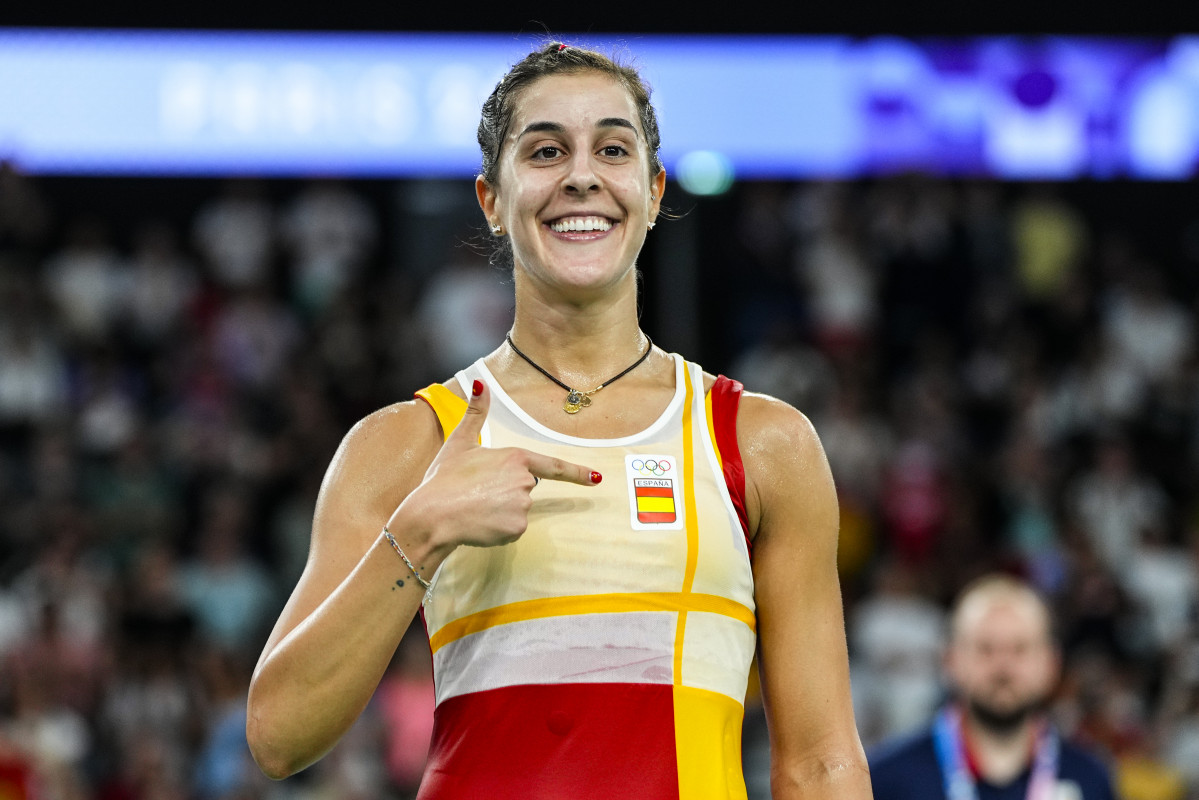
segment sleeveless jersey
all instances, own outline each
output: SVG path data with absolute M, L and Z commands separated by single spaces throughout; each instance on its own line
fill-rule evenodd
M 594 488 L 543 479 L 533 490 L 528 529 L 516 543 L 490 548 L 460 547 L 437 569 L 423 614 L 432 653 L 437 702 L 433 742 L 418 800 L 603 798 L 607 800 L 723 800 L 746 797 L 740 757 L 743 702 L 757 637 L 749 545 L 744 522 L 744 479 L 736 447 L 735 416 L 741 385 L 722 377 L 705 397 L 702 370 L 675 354 L 676 393 L 661 416 L 641 433 L 614 439 L 585 439 L 553 432 L 519 409 L 480 360 L 456 376 L 465 394 L 475 379 L 484 380 L 493 396 L 480 441 L 488 447 L 521 447 L 600 470 L 604 480 Z M 417 393 L 433 407 L 447 436 L 463 417 L 467 403 L 437 384 Z

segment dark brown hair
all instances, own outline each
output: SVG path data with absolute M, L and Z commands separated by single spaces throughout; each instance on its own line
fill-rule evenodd
M 651 178 L 663 168 L 659 155 L 660 137 L 656 113 L 650 101 L 650 90 L 636 70 L 598 52 L 557 42 L 552 42 L 528 54 L 501 79 L 483 105 L 477 136 L 482 153 L 481 175 L 490 186 L 498 186 L 498 165 L 503 143 L 511 123 L 520 92 L 538 79 L 551 75 L 596 72 L 610 76 L 625 87 L 634 100 L 649 154 Z

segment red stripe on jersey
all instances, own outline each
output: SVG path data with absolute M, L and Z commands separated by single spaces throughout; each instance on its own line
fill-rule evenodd
M 743 384 L 719 374 L 711 390 L 713 428 L 722 461 L 723 472 L 730 496 L 737 513 L 749 551 L 752 556 L 752 542 L 750 538 L 746 505 L 745 474 L 737 439 L 737 412 L 743 389 Z
M 635 487 L 635 493 L 637 497 L 662 497 L 673 498 L 673 491 L 671 488 L 655 487 Z
M 672 511 L 670 512 L 645 512 L 639 511 L 637 517 L 639 522 L 650 524 L 667 523 L 672 523 L 676 521 L 676 513 Z
M 669 684 L 608 684 L 522 685 L 472 693 L 447 699 L 437 706 L 431 751 L 417 800 L 561 800 L 565 798 L 603 798 L 607 800 L 676 800 L 679 796 L 674 727 L 673 692 Z

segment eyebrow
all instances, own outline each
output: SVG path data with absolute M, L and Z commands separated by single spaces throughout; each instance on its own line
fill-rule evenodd
M 527 134 L 537 132 L 564 133 L 566 129 L 562 124 L 548 121 L 531 122 L 517 137 L 518 140 Z M 627 128 L 638 135 L 638 128 L 627 119 L 619 117 L 607 117 L 599 120 L 595 127 L 599 129 L 613 127 Z

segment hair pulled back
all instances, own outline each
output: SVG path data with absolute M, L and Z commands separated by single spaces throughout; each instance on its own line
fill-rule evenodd
M 519 62 L 501 79 L 483 105 L 477 136 L 482 153 L 481 175 L 490 186 L 498 186 L 499 159 L 521 91 L 540 78 L 553 75 L 596 72 L 610 76 L 624 86 L 633 99 L 638 111 L 640 125 L 646 140 L 650 164 L 650 176 L 656 175 L 663 167 L 659 156 L 660 136 L 656 113 L 650 101 L 650 90 L 636 70 L 598 52 L 557 42 L 552 42 L 531 52 Z

